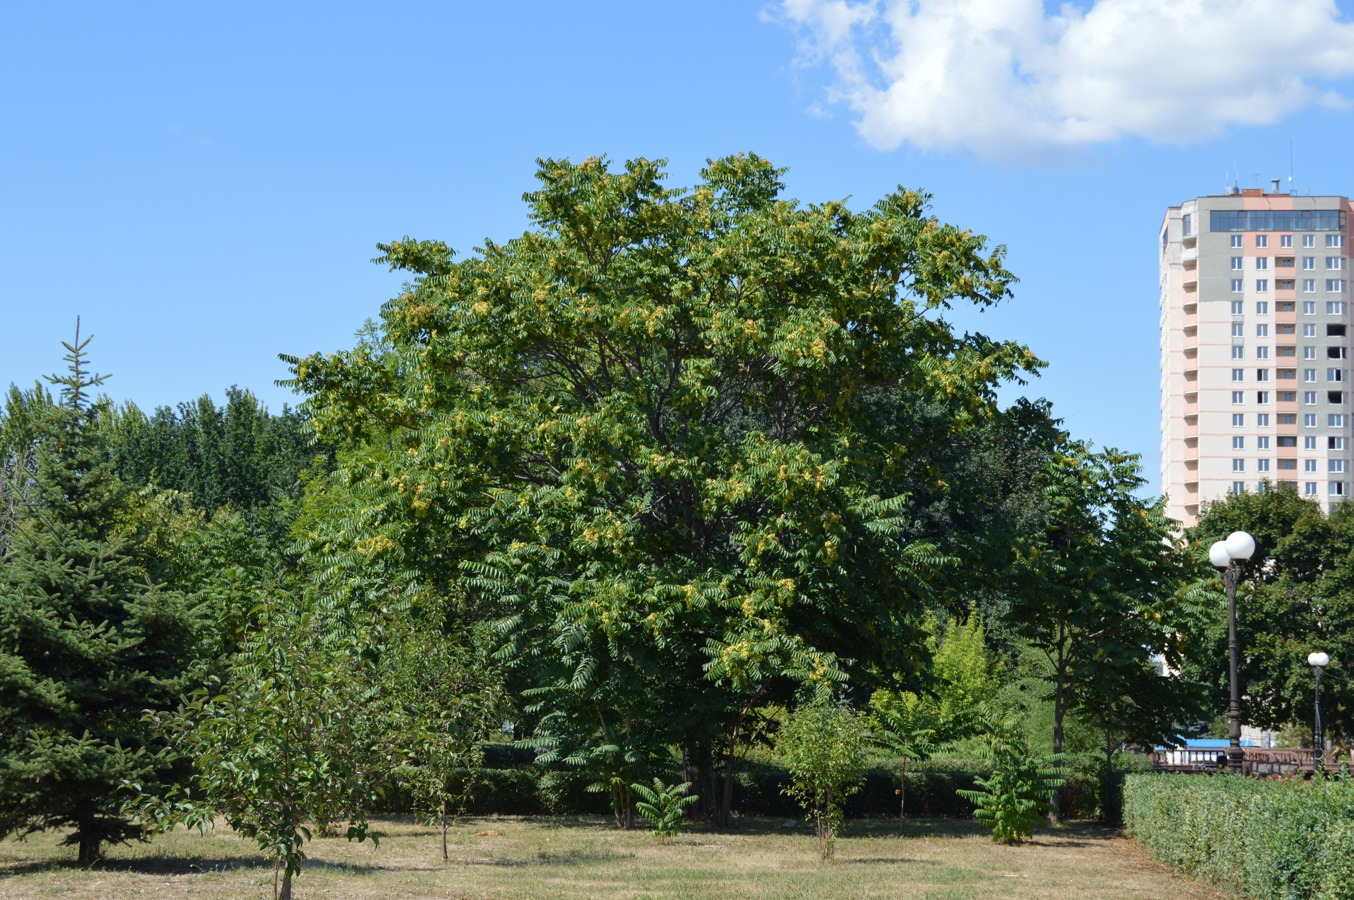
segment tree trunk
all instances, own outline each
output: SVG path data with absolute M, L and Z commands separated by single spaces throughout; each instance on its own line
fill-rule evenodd
M 92 803 L 87 800 L 80 800 L 77 804 L 76 816 L 79 836 L 78 859 L 79 865 L 83 867 L 93 866 L 100 858 L 100 841 L 95 830 L 95 817 Z
M 715 789 L 715 781 L 710 750 L 699 743 L 691 746 L 683 748 L 683 781 L 691 783 L 693 792 L 698 798 L 691 811 L 693 816 L 698 816 L 714 821 L 720 810 L 719 798 Z
M 723 785 L 723 789 L 718 816 L 715 823 L 718 827 L 727 828 L 732 825 L 732 800 L 734 787 L 735 767 L 736 760 L 732 750 L 726 755 Z
M 1056 668 L 1053 743 L 1055 776 L 1059 779 L 1050 793 L 1048 820 L 1054 826 L 1061 824 L 1061 802 L 1062 796 L 1061 783 L 1062 763 L 1061 756 L 1064 738 L 1065 687 L 1067 664 L 1065 658 L 1060 655 Z
M 905 763 L 900 763 L 899 778 L 900 782 L 899 795 L 900 800 L 899 811 L 899 823 L 898 830 L 899 836 L 902 836 L 904 828 L 905 812 L 906 772 Z
M 442 854 L 444 862 L 449 861 L 447 839 L 448 827 L 447 802 L 445 798 L 441 798 L 439 810 L 440 814 L 441 836 Z
M 291 888 L 292 884 L 292 875 L 289 868 L 284 868 L 281 885 L 281 889 L 278 895 L 278 900 L 292 900 Z

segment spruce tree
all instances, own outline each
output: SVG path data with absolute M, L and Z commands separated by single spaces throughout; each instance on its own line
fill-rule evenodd
M 147 582 L 136 555 L 136 537 L 119 517 L 126 493 L 103 449 L 90 391 L 104 380 L 88 373 L 78 322 L 75 343 L 65 343 L 69 373 L 48 378 L 61 388 L 61 403 L 49 411 L 36 444 L 36 468 L 28 498 L 0 568 L 0 836 L 72 826 L 65 843 L 78 846 L 81 865 L 97 862 L 103 844 L 140 836 L 137 828 L 121 811 L 127 784 L 153 786 L 166 770 L 166 756 L 157 751 L 144 720 L 145 709 L 166 708 L 178 699 L 198 631 L 188 600 Z

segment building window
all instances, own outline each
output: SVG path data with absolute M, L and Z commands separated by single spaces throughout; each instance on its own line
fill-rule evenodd
M 1336 270 L 1343 270 L 1343 257 L 1339 256 L 1329 256 L 1325 258 L 1325 266 L 1327 270 L 1335 271 Z
M 1256 395 L 1256 402 L 1259 404 L 1268 404 L 1270 401 L 1270 395 L 1268 391 L 1258 391 Z
M 1242 248 L 1242 234 L 1232 234 L 1230 237 L 1230 246 L 1233 248 Z
M 1269 369 L 1257 369 L 1257 382 L 1269 382 Z
M 1241 481 L 1233 481 L 1231 491 L 1234 494 L 1241 494 L 1245 493 L 1245 484 Z
M 1344 437 L 1332 436 L 1327 438 L 1328 449 L 1333 450 L 1344 450 Z
M 1328 323 L 1326 326 L 1326 334 L 1328 337 L 1335 336 L 1345 337 L 1346 333 L 1346 326 L 1342 323 Z
M 1256 270 L 1268 270 L 1269 266 L 1269 261 L 1268 257 L 1256 257 L 1255 261 L 1256 265 L 1255 266 Z
M 1268 413 L 1258 413 L 1256 423 L 1257 427 L 1268 427 L 1270 423 L 1270 418 Z
M 1303 279 L 1303 291 L 1307 293 L 1311 293 L 1315 292 L 1315 279 L 1311 278 Z M 1314 313 L 1314 306 L 1313 311 Z
M 1316 357 L 1316 348 L 1311 346 L 1305 346 L 1303 349 L 1303 358 L 1306 360 L 1314 360 Z
M 1260 293 L 1265 293 L 1269 291 L 1269 279 L 1256 279 L 1256 291 Z
M 1317 415 L 1313 413 L 1308 413 L 1303 415 L 1303 423 L 1304 427 L 1314 428 L 1317 427 Z
M 1266 472 L 1270 471 L 1270 460 L 1266 459 L 1259 459 L 1257 462 L 1257 471 L 1262 472 Z
M 1345 496 L 1345 484 L 1342 482 L 1330 482 L 1328 488 L 1328 493 L 1332 496 Z
M 1231 258 L 1231 269 L 1235 271 L 1239 271 L 1243 269 L 1243 257 L 1235 256 Z
M 1232 404 L 1237 405 L 1244 404 L 1244 393 L 1241 391 L 1234 391 L 1231 393 L 1232 399 Z
M 1317 450 L 1317 437 L 1309 435 L 1304 437 L 1304 450 Z
M 1330 413 L 1328 416 L 1328 427 L 1335 428 L 1344 428 L 1344 415 L 1339 413 Z
M 1304 405 L 1316 405 L 1317 399 L 1317 391 L 1305 391 L 1303 394 L 1303 401 Z
M 1304 270 L 1315 270 L 1315 256 L 1304 256 L 1302 259 L 1302 263 L 1301 268 Z
M 1244 345 L 1233 345 L 1231 348 L 1231 358 L 1234 360 L 1239 360 L 1244 358 Z
M 1314 459 L 1304 460 L 1304 472 L 1314 474 L 1318 472 L 1317 461 Z
M 1326 313 L 1329 315 L 1344 315 L 1344 301 L 1326 301 Z
M 1266 248 L 1268 245 L 1267 235 L 1261 234 L 1257 234 L 1255 237 L 1255 246 L 1258 248 Z
M 1234 436 L 1232 439 L 1232 449 L 1237 450 L 1244 450 L 1244 444 L 1245 440 L 1244 436 Z
M 1327 370 L 1327 380 L 1330 382 L 1342 382 L 1342 369 L 1333 368 Z
M 1283 403 L 1292 403 L 1296 402 L 1296 392 L 1292 391 L 1279 391 L 1277 397 L 1278 402 Z
M 1327 396 L 1327 402 L 1331 404 L 1339 405 L 1343 403 L 1343 391 L 1328 391 Z
M 1192 215 L 1187 213 L 1182 215 L 1182 235 L 1186 237 L 1193 235 L 1192 224 Z
M 1269 337 L 1269 328 L 1268 324 L 1262 324 L 1264 323 L 1256 325 L 1256 335 L 1259 337 Z
M 1267 359 L 1269 356 L 1269 348 L 1266 346 L 1256 346 L 1256 359 Z
M 1328 346 L 1326 354 L 1327 358 L 1336 359 L 1342 359 L 1346 358 L 1346 348 L 1342 346 Z
M 1269 311 L 1269 305 L 1268 301 L 1258 301 L 1256 304 L 1256 313 L 1259 315 L 1268 315 Z
M 1277 463 L 1277 468 L 1282 471 L 1296 471 L 1297 467 L 1297 459 L 1279 459 Z
M 1280 248 L 1291 248 L 1293 245 L 1293 236 L 1290 234 L 1284 234 L 1280 236 Z
M 1233 278 L 1231 281 L 1231 293 L 1242 293 L 1244 289 L 1244 280 L 1240 278 Z
M 1326 292 L 1331 293 L 1337 293 L 1342 292 L 1344 283 L 1342 279 L 1326 279 Z
M 1311 234 L 1303 234 L 1302 245 L 1305 248 L 1311 248 L 1315 247 L 1315 236 Z
M 1317 379 L 1317 370 L 1314 368 L 1305 368 L 1303 371 L 1303 378 L 1304 382 L 1314 383 Z
M 1316 336 L 1316 328 L 1315 324 L 1303 324 L 1303 337 L 1311 338 Z
M 1232 427 L 1244 427 L 1244 413 L 1234 413 L 1232 416 Z
M 1317 482 L 1304 482 L 1304 494 L 1308 496 L 1315 496 L 1317 493 Z
M 1232 461 L 1232 472 L 1245 472 L 1245 460 L 1241 458 L 1234 458 Z
M 1316 305 L 1315 301 L 1308 300 L 1303 301 L 1302 308 L 1303 314 L 1308 316 L 1315 315 L 1316 311 Z
M 1233 368 L 1231 371 L 1231 380 L 1234 382 L 1239 382 L 1244 381 L 1244 370 L 1239 368 Z
M 1333 473 L 1343 473 L 1345 470 L 1345 460 L 1341 458 L 1339 459 L 1328 459 L 1328 472 Z
M 1259 436 L 1257 439 L 1257 449 L 1262 450 L 1266 450 L 1270 449 L 1270 436 Z M 1279 441 L 1283 441 L 1281 437 Z
M 1239 316 L 1244 314 L 1244 303 L 1240 300 L 1235 300 L 1230 303 L 1231 314 L 1234 316 Z
M 1325 244 L 1327 248 L 1339 248 L 1343 246 L 1343 234 L 1327 234 Z
M 1292 435 L 1281 435 L 1276 437 L 1277 446 L 1283 448 L 1296 448 L 1296 436 Z M 1267 444 L 1259 449 L 1269 449 Z
M 1231 333 L 1234 338 L 1244 336 L 1244 328 L 1243 323 L 1235 322 L 1231 326 Z
M 1278 415 L 1277 421 L 1279 425 L 1296 425 L 1297 417 L 1296 413 L 1282 413 Z

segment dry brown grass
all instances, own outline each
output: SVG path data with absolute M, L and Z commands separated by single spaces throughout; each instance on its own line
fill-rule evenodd
M 298 900 L 317 897 L 369 898 L 672 897 L 708 898 L 836 898 L 907 897 L 930 898 L 1215 898 L 1226 896 L 1154 863 L 1126 839 L 1098 826 L 1080 824 L 1038 834 L 1034 843 L 1016 847 L 996 846 L 975 823 L 938 820 L 911 821 L 903 838 L 889 822 L 852 822 L 832 864 L 818 863 L 815 839 L 803 828 L 788 832 L 779 821 L 743 821 L 731 832 L 692 830 L 661 844 L 642 831 L 620 833 L 600 819 L 464 819 L 451 835 L 450 862 L 442 862 L 436 830 L 403 819 L 380 822 L 386 834 L 379 847 L 347 843 L 341 838 L 316 840 L 295 889 Z M 0 841 L 0 897 L 13 898 L 199 897 L 204 898 L 272 897 L 272 870 L 250 844 L 223 830 L 204 835 L 179 831 L 148 844 L 111 848 L 108 860 L 91 871 L 76 868 L 56 835 L 37 835 L 24 842 Z

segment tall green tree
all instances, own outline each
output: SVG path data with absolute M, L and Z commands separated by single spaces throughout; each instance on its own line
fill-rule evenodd
M 1144 484 L 1136 458 L 1111 449 L 1095 453 L 1079 442 L 1066 442 L 1051 453 L 1041 477 L 1041 522 L 1017 546 L 1010 620 L 1019 635 L 1048 658 L 1053 709 L 1053 748 L 1056 766 L 1064 743 L 1064 724 L 1068 711 L 1079 706 L 1103 707 L 1107 699 L 1099 691 L 1109 685 L 1128 685 L 1142 676 L 1147 656 L 1156 654 L 1179 666 L 1178 629 L 1184 624 L 1178 605 L 1189 574 L 1171 521 L 1163 514 L 1161 502 L 1144 501 L 1136 495 Z M 1056 822 L 1059 815 L 1059 791 L 1055 790 L 1049 816 Z
M 404 240 L 382 245 L 382 262 L 413 275 L 406 291 L 382 308 L 381 327 L 350 352 L 290 359 L 317 430 L 362 447 L 347 475 L 375 487 L 364 533 L 325 543 L 387 559 L 427 581 L 464 579 L 475 607 L 497 618 L 510 679 L 549 691 L 570 723 L 552 736 L 596 742 L 625 738 L 626 754 L 664 745 L 680 745 L 707 812 L 728 817 L 734 754 L 757 707 L 788 701 L 801 683 L 906 678 L 923 664 L 921 613 L 940 585 L 947 561 L 908 505 L 912 492 L 946 493 L 936 453 L 995 415 L 995 388 L 1040 364 L 1023 346 L 956 331 L 943 317 L 952 304 L 986 307 L 1007 298 L 1013 278 L 983 238 L 930 216 L 925 194 L 899 189 L 863 213 L 836 202 L 806 206 L 784 198 L 780 171 L 755 155 L 712 160 L 693 189 L 667 189 L 661 163 L 635 159 L 615 172 L 606 160 L 540 161 L 538 190 L 527 195 L 534 230 L 458 262 L 441 242 Z
M 201 630 L 194 611 L 183 595 L 147 583 L 137 561 L 136 536 L 120 527 L 126 492 L 104 451 L 89 390 L 104 380 L 87 372 L 85 353 L 90 338 L 79 339 L 78 327 L 75 341 L 66 345 L 69 373 L 50 379 L 61 388 L 61 403 L 41 418 L 31 486 L 0 570 L 0 835 L 71 826 L 66 843 L 77 845 L 81 865 L 96 862 L 104 842 L 127 840 L 140 832 L 122 813 L 122 783 L 135 780 L 151 790 L 166 772 L 167 762 L 142 720 L 143 709 L 166 708 L 177 702 Z

